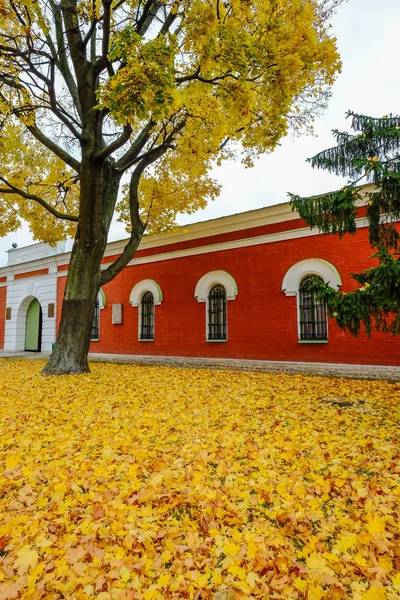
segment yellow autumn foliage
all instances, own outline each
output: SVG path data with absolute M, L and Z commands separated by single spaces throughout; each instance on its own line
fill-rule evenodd
M 399 450 L 400 384 L 368 381 L 111 364 L 92 364 L 92 374 L 45 379 L 39 375 L 41 361 L 0 360 L 0 599 L 140 600 L 178 598 L 225 600 L 245 599 L 394 600 L 399 598 L 400 541 L 399 537 L 400 477 Z M 355 403 L 345 409 L 322 401 L 338 395 Z
M 52 243 L 75 232 L 77 219 L 93 201 L 94 190 L 82 190 L 82 181 L 105 179 L 101 192 L 105 197 L 102 227 L 109 227 L 121 176 L 140 164 L 146 166 L 140 184 L 140 206 L 151 230 L 158 231 L 173 224 L 179 212 L 192 212 L 217 196 L 219 187 L 209 174 L 214 165 L 241 152 L 245 164 L 250 167 L 257 156 L 273 150 L 287 131 L 309 130 L 315 116 L 327 105 L 329 90 L 342 66 L 329 24 L 332 3 L 325 0 L 234 0 L 212 3 L 201 0 L 166 0 L 154 4 L 133 0 L 115 2 L 82 0 L 65 5 L 41 0 L 0 0 L 0 157 L 3 169 L 0 178 L 0 235 L 17 229 L 22 218 L 28 221 L 35 237 Z M 131 230 L 131 217 L 126 196 L 119 201 L 118 214 Z M 66 24 L 71 17 L 74 27 Z
M 0 177 L 6 176 L 10 186 L 24 190 L 43 199 L 51 206 L 55 208 L 63 207 L 64 211 L 77 215 L 79 202 L 79 180 L 69 167 L 30 135 L 23 124 L 11 116 L 2 125 L 0 131 L 0 147 L 1 169 Z M 18 194 L 4 195 L 0 194 L 0 238 L 11 231 L 16 231 L 21 225 L 22 220 L 28 221 L 34 240 L 44 240 L 51 244 L 75 233 L 75 224 L 69 221 L 54 218 L 43 206 Z M 1 97 L 0 99 L 0 116 L 1 114 Z

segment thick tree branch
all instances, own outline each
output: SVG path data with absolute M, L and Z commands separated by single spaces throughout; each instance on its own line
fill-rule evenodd
M 64 39 L 63 19 L 60 5 L 54 2 L 54 0 L 49 0 L 49 4 L 51 8 L 54 17 L 58 52 L 57 55 L 57 64 L 73 100 L 76 109 L 79 115 L 80 113 L 80 105 L 78 92 L 76 83 L 74 79 L 68 63 L 68 59 Z
M 126 168 L 125 170 L 127 170 L 148 157 L 153 155 L 153 152 L 159 150 L 160 148 L 164 148 L 165 150 L 170 149 L 174 147 L 172 143 L 170 142 L 162 142 L 164 143 L 158 145 L 152 144 L 150 149 L 144 153 L 140 154 L 134 159 L 131 162 Z
M 131 176 L 129 192 L 129 198 L 130 218 L 132 227 L 130 237 L 123 251 L 116 261 L 109 266 L 101 275 L 101 286 L 109 282 L 127 265 L 134 255 L 140 243 L 144 230 L 144 226 L 140 218 L 139 211 L 139 205 L 138 190 L 140 179 L 143 173 L 148 166 L 157 160 L 167 151 L 168 147 L 160 146 L 155 149 L 137 165 Z
M 229 136 L 225 138 L 221 144 L 220 143 L 219 150 L 221 151 L 226 147 L 230 140 L 230 138 Z
M 6 85 L 22 92 L 28 90 L 31 97 L 39 103 L 33 106 L 25 107 L 25 110 L 29 110 L 34 111 L 40 109 L 51 110 L 55 116 L 57 116 L 62 123 L 66 125 L 73 135 L 79 140 L 83 139 L 78 130 L 74 127 L 73 122 L 80 128 L 80 123 L 70 114 L 64 108 L 57 100 L 55 93 L 55 89 L 54 66 L 56 62 L 50 59 L 52 72 L 51 79 L 43 77 L 39 78 L 45 82 L 46 87 L 40 87 L 37 83 L 37 79 L 35 71 L 31 70 L 30 66 L 24 71 L 31 81 L 23 80 L 21 75 L 17 81 L 17 77 L 12 78 L 9 76 L 0 74 L 0 82 L 5 83 Z
M 27 128 L 34 137 L 68 165 L 72 168 L 79 174 L 80 168 L 80 162 L 71 156 L 71 155 L 45 135 L 37 126 L 27 126 Z
M 0 176 L 0 181 L 6 184 L 10 188 L 0 188 L 0 194 L 13 194 L 18 195 L 24 198 L 24 199 L 31 200 L 39 204 L 55 217 L 59 219 L 71 221 L 76 222 L 79 220 L 77 216 L 62 213 L 53 207 L 47 202 L 42 198 L 34 194 L 28 193 L 14 186 L 10 183 L 4 178 Z
M 27 125 L 27 128 L 34 137 L 52 152 L 77 172 L 79 173 L 80 167 L 80 162 L 74 159 L 71 155 L 45 135 L 36 125 Z M 35 110 L 35 108 L 30 107 L 26 107 L 21 109 L 21 113 L 24 110 Z M 0 93 L 0 97 L 5 103 L 7 106 L 7 101 L 3 94 Z M 18 116 L 17 112 L 14 113 Z
M 137 24 L 136 30 L 139 35 L 144 36 L 147 32 L 153 21 L 156 17 L 159 10 L 162 4 L 159 0 L 147 0 L 145 5 L 141 16 Z
M 96 28 L 96 24 L 100 21 L 96 18 L 92 20 L 90 27 L 82 43 L 85 48 L 89 42 L 92 38 L 92 36 Z
M 24 73 L 31 79 L 31 83 L 23 80 L 21 76 L 17 79 L 3 78 L 7 85 L 21 91 L 27 88 L 35 98 L 39 97 L 34 93 L 34 87 L 38 90 L 41 96 L 47 96 L 49 100 L 49 104 L 52 111 L 57 117 L 70 131 L 79 141 L 83 138 L 71 122 L 72 118 L 66 115 L 62 107 L 59 106 L 56 96 L 55 73 L 55 67 L 58 63 L 58 58 L 55 58 L 50 54 L 32 46 L 27 50 L 22 50 L 8 46 L 0 45 L 0 50 L 12 56 L 16 59 L 20 58 L 26 66 L 25 68 L 21 66 Z M 37 63 L 33 62 L 39 57 L 45 58 L 49 68 L 50 73 L 48 77 L 43 74 L 37 67 Z M 38 85 L 38 81 L 42 81 L 45 85 L 42 87 Z M 55 48 L 52 46 L 54 53 Z
M 184 126 L 187 118 L 183 118 L 165 138 L 163 143 L 144 154 L 134 170 L 131 176 L 129 192 L 129 198 L 130 218 L 132 226 L 131 235 L 120 257 L 101 274 L 101 286 L 109 282 L 127 265 L 132 258 L 139 244 L 145 228 L 140 218 L 139 211 L 139 205 L 138 190 L 140 179 L 146 168 L 157 160 L 171 148 L 175 136 Z
M 147 123 L 124 155 L 118 160 L 114 166 L 116 171 L 123 172 L 127 170 L 131 166 L 133 161 L 137 158 L 147 142 L 150 138 L 150 133 L 152 129 L 156 123 L 151 118 Z
M 77 83 L 78 92 L 81 109 L 88 104 L 88 108 L 92 108 L 92 100 L 90 87 L 89 68 L 90 66 L 87 60 L 86 53 L 81 34 L 78 18 L 77 0 L 61 0 L 61 6 L 62 14 L 65 26 L 68 45 Z M 84 111 L 81 116 L 83 118 L 86 111 Z
M 103 28 L 102 51 L 102 56 L 105 64 L 107 68 L 108 73 L 111 78 L 114 74 L 114 70 L 111 63 L 109 62 L 108 57 L 110 37 L 111 27 L 111 8 L 112 0 L 103 0 L 104 11 L 103 22 Z
M 159 149 L 164 149 L 165 152 L 168 149 L 173 148 L 173 144 L 176 134 L 180 132 L 183 128 L 186 122 L 188 115 L 185 115 L 172 129 L 168 135 L 166 132 L 165 125 L 154 140 L 151 146 L 147 151 L 142 154 L 138 153 L 135 154 L 130 161 L 124 164 L 124 169 L 119 172 L 124 171 L 130 168 L 135 164 L 138 163 L 147 158 L 153 156 L 153 153 L 158 152 Z M 164 134 L 162 136 L 163 140 L 161 144 L 155 145 L 157 139 L 161 136 L 161 132 Z M 145 141 L 142 145 L 142 149 L 145 145 Z
M 198 78 L 199 75 L 202 67 L 198 66 L 195 72 L 189 75 L 175 78 L 176 83 L 178 83 L 179 84 L 184 82 L 193 80 Z
M 36 67 L 31 58 L 33 54 L 35 57 L 40 56 L 46 58 L 50 62 L 52 61 L 52 57 L 48 53 L 42 52 L 33 48 L 28 52 L 22 52 L 16 56 L 21 57 L 28 66 L 29 71 L 30 75 L 35 77 L 40 80 L 47 85 L 49 85 L 49 79 L 38 69 Z
M 174 13 L 171 11 L 168 15 L 160 31 L 160 34 L 166 34 L 170 29 L 177 17 L 178 16 L 176 12 Z
M 23 50 L 17 47 L 4 45 L 0 45 L 0 50 L 16 59 L 20 58 L 27 66 L 26 68 L 20 67 L 32 80 L 32 84 L 38 88 L 40 92 L 49 96 L 50 100 L 50 104 L 54 113 L 57 115 L 79 140 L 79 134 L 59 109 L 58 104 L 55 100 L 54 75 L 54 65 L 58 65 L 57 66 L 64 77 L 64 72 L 60 69 L 60 61 L 52 40 L 47 34 L 46 41 L 50 49 L 50 54 L 41 49 L 34 47 L 33 42 L 29 37 L 30 42 L 27 49 Z M 44 57 L 50 66 L 50 78 L 45 76 L 43 72 L 37 67 L 42 65 L 33 61 L 39 57 Z M 18 83 L 15 80 L 13 87 L 17 89 L 22 89 L 21 83 L 28 86 L 30 85 L 21 79 Z M 38 80 L 42 81 L 45 85 L 47 89 L 47 94 L 44 88 L 37 85 Z M 73 89 L 71 95 L 74 101 Z M 68 81 L 64 78 L 68 88 Z
M 101 162 L 104 160 L 114 152 L 120 148 L 127 143 L 129 139 L 132 132 L 132 128 L 129 124 L 124 127 L 122 134 L 115 140 L 107 146 L 100 151 L 95 158 L 95 160 Z
M 64 114 L 59 109 L 56 96 L 55 87 L 55 66 L 54 61 L 51 61 L 50 66 L 50 80 L 48 83 L 48 92 L 50 101 L 50 105 L 53 112 L 59 119 L 70 131 L 78 141 L 83 141 L 83 137 Z
M 219 76 L 209 79 L 203 77 L 199 75 L 201 69 L 198 67 L 195 72 L 189 75 L 176 78 L 175 81 L 179 84 L 184 82 L 193 80 L 197 80 L 201 82 L 210 84 L 215 85 L 219 84 L 219 82 L 229 78 L 236 80 L 241 80 L 248 82 L 254 82 L 261 78 L 264 73 L 248 78 L 243 77 L 243 78 L 239 75 L 235 75 L 232 73 L 228 72 L 223 75 Z M 265 69 L 269 69 L 278 65 L 276 64 L 272 64 Z

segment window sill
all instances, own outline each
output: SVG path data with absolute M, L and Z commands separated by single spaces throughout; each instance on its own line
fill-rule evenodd
M 96 342 L 100 341 L 99 338 L 95 338 L 97 339 L 91 339 L 90 342 Z
M 154 339 L 143 339 L 139 338 L 138 341 L 141 342 L 154 342 Z
M 328 340 L 299 340 L 298 343 L 301 344 L 327 344 L 328 342 Z
M 229 340 L 225 339 L 206 339 L 206 342 L 209 343 L 225 343 Z

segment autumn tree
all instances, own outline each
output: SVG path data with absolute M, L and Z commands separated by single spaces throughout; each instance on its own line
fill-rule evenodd
M 315 280 L 312 285 L 319 297 L 326 300 L 330 316 L 335 319 L 339 327 L 355 336 L 359 334 L 362 324 L 368 336 L 373 329 L 386 333 L 400 334 L 400 172 L 400 117 L 392 115 L 378 118 L 348 112 L 347 116 L 352 119 L 353 133 L 333 131 L 337 145 L 321 152 L 309 160 L 313 167 L 325 169 L 337 175 L 349 177 L 348 184 L 340 190 L 318 196 L 306 198 L 291 194 L 291 205 L 312 228 L 317 226 L 323 233 L 337 233 L 341 237 L 346 234 L 356 234 L 358 206 L 366 204 L 366 215 L 369 231 L 369 240 L 375 251 L 371 258 L 378 259 L 379 264 L 361 273 L 351 275 L 360 286 L 352 292 L 335 291 L 326 283 Z M 362 183 L 373 184 L 366 189 Z
M 145 229 L 156 231 L 173 222 L 177 212 L 194 211 L 218 194 L 219 187 L 209 174 L 213 165 L 231 157 L 238 146 L 245 164 L 251 166 L 256 156 L 272 150 L 289 129 L 308 128 L 319 109 L 325 104 L 330 86 L 340 66 L 334 38 L 329 35 L 329 18 L 337 0 L 111 0 L 0 0 L 0 155 L 1 235 L 16 229 L 23 218 L 28 221 L 36 239 L 52 242 L 71 234 L 74 238 L 56 347 L 43 373 L 48 374 L 88 372 L 87 358 L 94 306 L 99 287 L 111 281 L 131 260 Z M 129 239 L 120 257 L 103 271 L 100 267 L 112 218 L 116 211 L 128 225 Z

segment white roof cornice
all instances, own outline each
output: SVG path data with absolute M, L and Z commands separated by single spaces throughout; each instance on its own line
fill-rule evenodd
M 295 220 L 300 216 L 291 210 L 288 202 L 281 204 L 227 216 L 183 226 L 169 232 L 152 235 L 144 235 L 138 249 L 142 250 L 170 245 L 187 241 L 209 237 L 237 231 L 245 230 L 281 222 Z M 66 252 L 0 268 L 0 277 L 22 273 L 44 268 L 57 267 L 69 263 L 71 252 Z M 106 257 L 121 254 L 129 238 L 108 242 L 104 255 Z
M 228 233 L 256 228 L 283 222 L 290 222 L 299 218 L 299 214 L 291 209 L 289 202 L 257 209 L 192 224 L 185 225 L 169 232 L 152 235 L 145 235 L 141 241 L 138 250 L 143 250 L 172 245 L 178 243 L 215 236 Z M 56 268 L 69 263 L 71 252 L 65 252 L 0 268 L 0 277 L 13 276 L 18 274 L 45 268 Z M 103 257 L 108 257 L 121 254 L 128 240 L 127 238 L 108 243 Z M 363 186 L 366 192 L 372 191 L 373 185 Z M 363 205 L 364 201 L 358 201 L 356 205 Z

